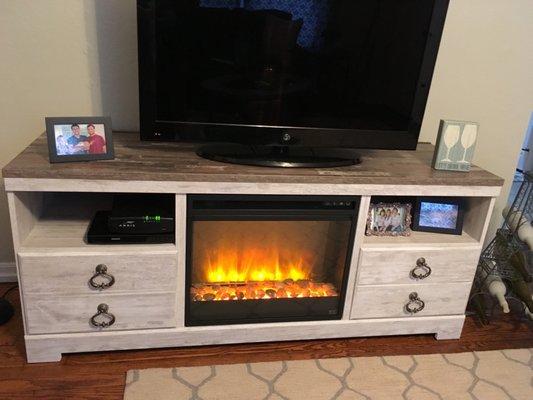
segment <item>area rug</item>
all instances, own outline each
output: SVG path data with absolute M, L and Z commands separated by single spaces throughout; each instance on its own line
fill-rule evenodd
M 130 400 L 292 400 L 388 400 L 401 399 L 424 400 L 460 400 L 465 399 L 494 400 L 507 399 L 514 400 L 533 400 L 533 348 L 465 353 L 403 356 L 344 358 L 296 361 L 286 361 L 261 363 L 136 370 L 130 370 L 127 374 L 124 400 Z

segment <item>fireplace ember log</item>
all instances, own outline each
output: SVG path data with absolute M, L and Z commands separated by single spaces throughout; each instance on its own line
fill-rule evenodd
M 193 301 L 218 301 L 241 300 L 252 300 L 282 298 L 326 297 L 333 297 L 339 295 L 333 284 L 329 283 L 316 282 L 308 280 L 297 280 L 287 279 L 283 281 L 232 282 L 222 283 L 196 283 L 191 286 L 190 294 Z

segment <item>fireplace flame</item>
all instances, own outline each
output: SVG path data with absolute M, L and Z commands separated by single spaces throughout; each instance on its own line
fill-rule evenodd
M 252 281 L 256 282 L 267 281 L 282 281 L 287 279 L 298 280 L 309 279 L 310 276 L 308 264 L 304 263 L 304 255 L 299 256 L 282 254 L 276 249 L 265 249 L 254 248 L 241 251 L 229 249 L 224 249 L 211 253 L 208 258 L 207 265 L 204 269 L 206 282 L 214 283 L 229 282 L 245 282 Z
M 191 288 L 191 297 L 193 301 L 256 300 L 260 299 L 318 297 L 339 296 L 334 284 L 315 281 L 312 273 L 313 257 L 306 253 L 271 247 L 269 248 L 247 248 L 243 250 L 239 250 L 228 248 L 212 250 L 204 260 L 202 281 L 193 284 Z

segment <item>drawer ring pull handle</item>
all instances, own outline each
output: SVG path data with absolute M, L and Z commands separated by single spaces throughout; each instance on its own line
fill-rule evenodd
M 103 303 L 98 305 L 97 309 L 97 313 L 91 317 L 90 322 L 94 327 L 105 328 L 110 326 L 114 324 L 115 320 L 115 316 L 108 312 L 109 308 L 108 304 Z M 99 322 L 97 319 L 104 319 Z M 102 316 L 102 318 L 98 317 Z
M 415 314 L 423 310 L 425 306 L 425 302 L 421 300 L 416 292 L 412 292 L 409 296 L 409 301 L 405 306 L 405 310 L 410 314 Z
M 113 275 L 107 273 L 107 266 L 104 264 L 99 264 L 95 269 L 94 275 L 90 278 L 89 283 L 90 287 L 94 289 L 101 290 L 106 289 L 110 287 L 115 283 L 115 279 Z M 100 277 L 106 279 L 106 281 L 99 283 L 95 280 Z
M 414 279 L 421 280 L 426 278 L 430 276 L 432 272 L 431 268 L 430 268 L 425 259 L 426 258 L 419 258 L 416 262 L 416 267 L 411 270 L 410 272 L 410 276 Z

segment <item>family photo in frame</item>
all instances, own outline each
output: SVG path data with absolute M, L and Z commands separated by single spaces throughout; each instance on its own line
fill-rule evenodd
M 407 203 L 378 203 L 376 204 L 371 204 L 368 215 L 366 235 L 371 236 L 409 236 L 411 232 L 411 204 Z
M 105 160 L 114 158 L 114 152 L 112 134 L 111 121 L 109 117 L 57 117 L 57 118 L 45 118 L 47 134 L 50 162 L 63 162 L 80 161 Z

